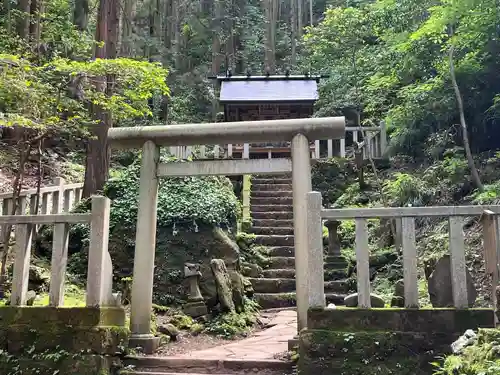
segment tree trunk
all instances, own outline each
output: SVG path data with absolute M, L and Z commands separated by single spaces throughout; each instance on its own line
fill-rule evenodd
M 107 138 L 108 129 L 112 127 L 112 119 L 110 113 L 106 111 L 101 107 L 97 105 L 92 105 L 91 109 L 97 123 L 92 128 L 92 133 L 93 137 L 88 141 L 87 148 L 85 178 L 83 189 L 82 197 L 88 197 L 102 190 L 109 174 L 110 153 Z M 95 54 L 95 58 L 116 58 L 117 50 L 118 27 L 119 17 L 117 0 L 100 0 L 98 14 L 96 32 L 96 41 L 101 43 L 96 44 Z M 113 77 L 96 77 L 96 89 L 110 96 L 113 90 L 114 81 Z
M 276 32 L 277 12 L 277 4 L 275 0 L 266 0 L 264 3 L 265 8 L 266 30 L 265 53 L 265 60 L 266 70 L 269 69 L 270 73 L 275 73 L 276 66 L 275 57 L 275 36 Z
M 73 22 L 77 28 L 77 29 L 82 31 L 87 30 L 88 26 L 89 10 L 89 0 L 75 0 L 75 3 L 73 15 Z
M 482 183 L 477 169 L 474 161 L 470 146 L 468 135 L 468 130 L 466 121 L 465 117 L 463 101 L 462 97 L 457 81 L 455 72 L 454 61 L 454 46 L 452 45 L 449 50 L 449 57 L 450 73 L 452 84 L 455 94 L 457 102 L 459 112 L 462 134 L 463 142 L 469 167 L 471 172 L 471 176 L 474 184 L 478 190 L 483 191 L 484 187 Z
M 291 0 L 291 23 L 290 21 L 291 27 L 291 67 L 294 68 L 296 64 L 296 59 L 297 37 L 297 0 Z
M 30 21 L 30 0 L 18 0 L 18 10 L 20 13 L 18 17 L 17 24 L 17 33 L 21 39 L 27 39 L 29 35 Z
M 309 7 L 310 23 L 311 28 L 313 25 L 313 0 L 309 0 Z
M 133 43 L 131 39 L 133 34 L 133 20 L 135 16 L 136 8 L 136 4 L 135 0 L 124 0 L 124 4 L 123 8 L 121 26 L 122 24 L 122 33 L 121 44 L 120 55 L 126 57 L 131 57 L 133 54 Z
M 303 6 L 303 0 L 297 0 L 297 25 L 298 37 L 301 38 L 303 33 L 303 10 L 302 12 Z
M 41 34 L 42 28 L 41 15 L 44 11 L 44 0 L 31 0 L 31 5 L 30 12 L 32 19 L 29 27 L 30 39 L 33 46 L 33 50 L 38 53 L 40 49 L 40 44 Z

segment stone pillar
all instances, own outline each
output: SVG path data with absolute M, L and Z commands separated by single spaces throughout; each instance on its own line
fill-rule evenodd
M 309 142 L 306 136 L 298 133 L 292 140 L 291 146 L 292 162 L 293 209 L 294 224 L 296 285 L 297 312 L 298 318 L 298 332 L 307 326 L 308 294 L 308 247 L 307 198 L 307 193 L 312 190 L 311 173 L 311 164 L 309 150 Z
M 131 333 L 130 347 L 142 347 L 144 352 L 150 354 L 156 350 L 159 344 L 159 339 L 154 337 L 150 332 L 151 326 L 153 279 L 155 254 L 157 206 L 158 182 L 156 174 L 157 165 L 159 158 L 159 149 L 152 141 L 148 141 L 143 145 L 141 162 L 138 210 L 132 292 L 130 326 Z
M 328 230 L 328 256 L 341 256 L 341 248 L 340 241 L 338 237 L 338 228 L 340 224 L 340 221 L 332 220 L 325 221 L 325 225 Z
M 321 192 L 309 192 L 307 195 L 307 201 L 308 213 L 307 217 L 308 231 L 308 286 L 309 290 L 308 295 L 308 308 L 324 308 L 326 304 L 324 288 L 324 259 L 322 233 L 322 220 L 321 216 L 322 202 Z

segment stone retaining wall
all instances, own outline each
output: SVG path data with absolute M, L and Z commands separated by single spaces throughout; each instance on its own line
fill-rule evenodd
M 125 352 L 128 339 L 128 330 L 125 326 L 125 311 L 120 308 L 65 308 L 43 307 L 0 307 L 0 373 L 6 375 L 22 374 L 27 375 L 35 374 L 46 375 L 61 374 L 102 375 L 113 374 L 121 365 L 120 358 Z
M 468 329 L 487 328 L 494 328 L 494 312 L 490 309 L 473 309 L 467 310 L 445 309 L 356 309 L 340 308 L 335 310 L 319 309 L 310 309 L 308 313 L 308 328 L 300 332 L 298 374 L 332 375 L 363 375 L 369 373 L 375 375 L 428 375 L 432 374 L 432 363 L 438 357 L 449 353 L 451 344 Z

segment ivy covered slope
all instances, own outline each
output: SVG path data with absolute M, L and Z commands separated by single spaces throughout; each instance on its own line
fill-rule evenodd
M 154 302 L 160 305 L 165 305 L 181 301 L 188 295 L 183 274 L 185 262 L 202 262 L 201 290 L 208 299 L 214 298 L 215 288 L 209 263 L 210 259 L 217 258 L 223 259 L 229 269 L 236 269 L 239 261 L 239 251 L 237 246 L 229 240 L 228 234 L 236 231 L 236 219 L 240 212 L 238 200 L 235 195 L 230 181 L 223 177 L 186 177 L 160 179 L 158 195 L 156 259 L 154 282 Z M 116 281 L 132 276 L 136 229 L 140 160 L 136 160 L 133 164 L 117 173 L 105 186 L 104 194 L 111 199 L 110 230 L 109 250 L 112 258 Z M 79 226 L 71 237 L 70 251 L 74 253 L 73 258 L 69 263 L 74 265 L 73 272 L 84 275 L 86 268 L 86 253 L 81 251 L 81 244 L 88 241 L 89 227 Z M 89 207 L 80 207 L 86 211 Z

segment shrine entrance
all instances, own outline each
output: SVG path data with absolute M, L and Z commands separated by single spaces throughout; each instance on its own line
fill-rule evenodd
M 132 291 L 130 329 L 131 329 L 131 346 L 140 346 L 150 353 L 154 352 L 160 341 L 150 333 L 152 308 L 153 278 L 155 255 L 157 210 L 158 178 L 172 176 L 230 175 L 292 173 L 293 202 L 298 326 L 299 330 L 306 326 L 308 304 L 308 236 L 306 194 L 312 190 L 310 140 L 333 139 L 342 139 L 345 134 L 345 117 L 321 118 L 237 122 L 156 126 L 122 128 L 113 128 L 108 131 L 109 143 L 112 148 L 133 149 L 142 148 L 137 225 Z M 268 142 L 290 142 L 290 158 L 197 160 L 187 163 L 159 163 L 159 147 L 229 144 L 246 143 Z

